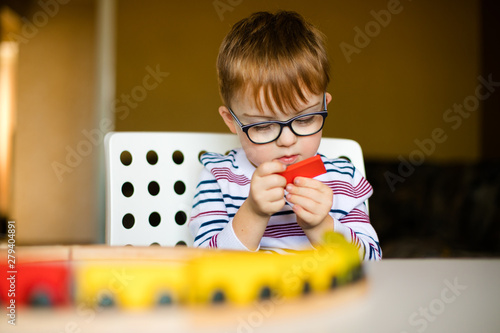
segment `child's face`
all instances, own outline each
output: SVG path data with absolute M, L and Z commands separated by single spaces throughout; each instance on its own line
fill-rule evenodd
M 230 130 L 238 135 L 241 144 L 250 162 L 257 167 L 262 163 L 276 159 L 284 164 L 289 165 L 303 160 L 315 155 L 319 146 L 322 134 L 322 131 L 308 136 L 296 136 L 289 127 L 283 127 L 282 131 L 278 139 L 272 142 L 264 144 L 256 144 L 249 140 L 248 136 L 243 132 L 230 113 L 227 107 L 221 105 L 219 112 Z M 292 109 L 275 112 L 274 113 L 263 103 L 263 113 L 258 110 L 253 101 L 246 97 L 249 94 L 242 94 L 240 98 L 236 99 L 232 102 L 231 109 L 243 125 L 247 125 L 264 121 L 286 121 L 293 117 L 304 114 L 321 111 L 326 108 L 323 101 L 323 94 L 316 95 L 308 93 L 307 95 L 307 102 L 300 102 L 296 112 Z M 330 102 L 331 98 L 330 94 L 326 92 L 326 105 Z

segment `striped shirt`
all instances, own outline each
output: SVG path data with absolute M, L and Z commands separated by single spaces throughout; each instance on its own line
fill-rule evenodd
M 194 237 L 194 246 L 216 248 L 243 250 L 248 250 L 239 240 L 235 234 L 232 225 L 232 219 L 249 194 L 250 182 L 255 168 L 248 160 L 242 148 L 231 151 L 227 156 L 214 153 L 207 153 L 202 156 L 201 160 L 204 166 L 195 193 L 189 227 Z M 358 247 L 361 257 L 365 260 L 380 260 L 382 255 L 377 235 L 369 220 L 367 208 L 365 202 L 371 195 L 373 191 L 369 183 L 351 163 L 343 159 L 331 160 L 320 154 L 328 173 L 315 177 L 333 190 L 333 202 L 330 214 L 334 220 L 334 230 Z M 271 216 L 260 243 L 260 250 L 264 250 L 285 253 L 290 250 L 311 249 L 312 246 L 301 227 L 297 223 L 296 216 L 292 209 L 291 205 L 287 203 L 281 210 Z

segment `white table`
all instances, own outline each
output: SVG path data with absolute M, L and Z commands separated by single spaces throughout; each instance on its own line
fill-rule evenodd
M 307 332 L 447 332 L 500 332 L 500 260 L 445 260 L 441 259 L 425 260 L 384 260 L 378 263 L 370 263 L 367 267 L 370 287 L 366 297 L 362 298 L 340 310 L 332 312 L 330 316 L 318 314 L 315 318 L 310 318 L 311 327 L 315 329 Z M 308 327 L 305 322 L 302 327 Z
M 100 312 L 82 308 L 51 310 L 23 310 L 18 313 L 16 326 L 7 325 L 6 315 L 1 315 L 0 332 L 140 332 L 268 332 L 303 332 L 312 333 L 329 332 L 408 332 L 500 332 L 500 260 L 477 259 L 471 260 L 447 259 L 434 259 L 424 260 L 408 259 L 404 260 L 384 260 L 380 262 L 366 264 L 367 278 L 366 283 L 338 290 L 326 295 L 315 296 L 291 302 L 254 304 L 244 309 L 225 308 L 197 309 L 178 307 L 141 312 L 126 312 L 115 310 Z

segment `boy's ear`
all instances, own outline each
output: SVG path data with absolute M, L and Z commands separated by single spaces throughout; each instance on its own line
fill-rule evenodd
M 326 103 L 327 105 L 331 102 L 332 98 L 331 94 L 330 93 L 326 93 Z
M 232 133 L 236 133 L 236 128 L 235 124 L 234 119 L 226 106 L 220 106 L 219 109 L 219 113 L 223 119 L 225 123 L 229 129 Z

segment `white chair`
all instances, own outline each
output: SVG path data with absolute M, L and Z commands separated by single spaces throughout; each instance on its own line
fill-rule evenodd
M 166 246 L 185 245 L 192 245 L 193 239 L 187 226 L 190 216 L 192 201 L 202 166 L 199 160 L 200 154 L 207 151 L 223 153 L 240 146 L 237 136 L 233 134 L 176 132 L 111 132 L 105 136 L 105 147 L 107 178 L 106 195 L 106 242 L 110 245 L 135 245 L 139 246 L 158 245 Z M 345 157 L 351 160 L 364 176 L 364 164 L 361 148 L 355 141 L 344 139 L 323 138 L 319 151 L 330 158 Z

